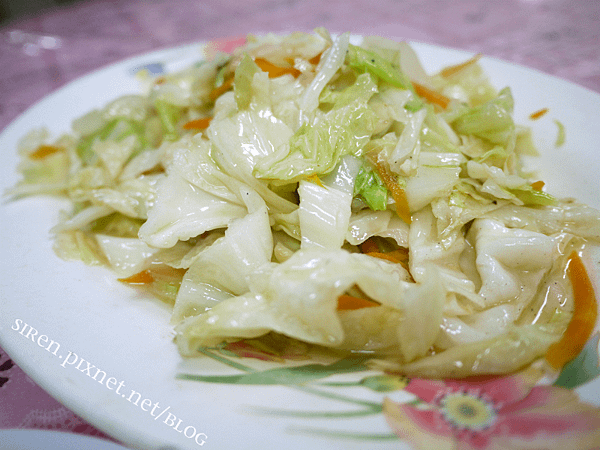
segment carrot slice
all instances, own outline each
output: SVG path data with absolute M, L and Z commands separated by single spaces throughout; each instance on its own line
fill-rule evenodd
M 130 284 L 139 285 L 143 285 L 152 283 L 155 280 L 149 270 L 145 270 L 126 278 L 119 278 L 118 281 L 124 282 Z
M 259 67 L 263 71 L 268 73 L 269 78 L 274 78 L 279 77 L 286 74 L 290 74 L 296 78 L 302 73 L 293 67 L 281 67 L 273 64 L 265 59 L 261 58 L 256 58 L 255 62 Z
M 36 160 L 42 159 L 50 155 L 64 150 L 64 148 L 56 146 L 50 145 L 40 145 L 34 152 L 29 155 L 29 158 Z
M 574 358 L 581 352 L 594 329 L 598 315 L 597 304 L 593 286 L 590 280 L 583 262 L 577 253 L 573 252 L 570 256 L 568 263 L 567 272 L 573 288 L 574 302 L 574 311 L 573 316 L 561 339 L 549 347 L 545 357 L 549 364 L 555 369 L 559 369 Z
M 360 245 L 361 252 L 366 254 L 368 253 L 381 252 L 381 250 L 375 239 L 372 238 L 368 238 L 368 239 L 361 244 Z
M 364 254 L 366 254 L 366 255 L 380 259 L 386 260 L 394 263 L 398 263 L 400 261 L 399 260 L 395 258 L 393 254 L 381 252 L 369 252 Z
M 366 255 L 385 260 L 389 261 L 393 263 L 400 264 L 406 271 L 410 273 L 410 269 L 408 263 L 408 249 L 400 248 L 400 249 L 388 252 L 380 252 L 376 251 L 372 252 L 365 252 Z
M 417 94 L 431 103 L 436 104 L 442 108 L 442 109 L 446 109 L 450 101 L 450 99 L 444 95 L 437 92 L 425 86 L 415 82 L 412 82 L 413 85 Z
M 215 100 L 219 97 L 224 93 L 228 91 L 232 88 L 234 81 L 234 76 L 232 75 L 227 78 L 226 78 L 222 84 L 216 87 L 210 92 L 209 96 L 211 100 Z
M 196 129 L 201 130 L 206 129 L 209 125 L 212 118 L 208 117 L 209 118 L 203 118 L 192 120 L 184 124 L 183 127 L 184 129 L 189 130 Z
M 314 65 L 316 65 L 319 63 L 322 56 L 322 52 L 307 60 L 309 61 L 308 62 Z
M 319 186 L 324 188 L 324 186 L 321 181 L 318 175 L 316 174 L 312 174 L 306 177 L 307 182 L 308 181 L 318 185 Z
M 542 190 L 545 184 L 543 181 L 538 181 L 531 183 L 531 187 L 535 190 L 540 191 Z
M 365 253 L 366 255 L 385 260 L 395 263 L 400 263 L 401 261 L 391 252 L 386 253 L 380 252 L 367 252 L 369 253 Z
M 468 60 L 462 63 L 455 65 L 446 67 L 440 71 L 440 75 L 444 77 L 449 77 L 459 72 L 473 64 L 474 64 L 483 56 L 480 52 Z
M 154 296 L 171 305 L 175 303 L 179 289 L 185 275 L 186 269 L 178 269 L 163 265 L 157 265 L 126 278 L 120 278 L 119 281 L 126 283 Z
M 374 162 L 375 168 L 384 184 L 391 193 L 396 203 L 396 211 L 398 215 L 405 223 L 410 224 L 411 220 L 410 210 L 405 191 L 399 184 L 395 176 L 380 162 Z
M 541 117 L 546 114 L 549 110 L 548 108 L 543 108 L 531 114 L 530 114 L 529 118 L 532 120 L 535 120 Z
M 408 248 L 401 247 L 397 249 L 386 253 L 388 255 L 389 255 L 395 259 L 399 262 L 407 262 L 409 258 L 409 252 Z
M 338 297 L 338 301 L 337 310 L 340 311 L 361 309 L 363 308 L 380 306 L 380 304 L 371 300 L 352 296 L 343 294 Z
M 363 254 L 388 261 L 402 265 L 409 273 L 410 271 L 408 264 L 409 258 L 409 252 L 408 248 L 400 247 L 394 250 L 387 251 L 378 243 L 378 239 L 375 237 L 370 237 L 360 245 L 360 249 Z

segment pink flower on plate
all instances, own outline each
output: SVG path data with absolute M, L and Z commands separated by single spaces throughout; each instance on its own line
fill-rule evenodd
M 205 47 L 204 51 L 206 59 L 212 59 L 216 54 L 220 52 L 225 53 L 230 53 L 238 47 L 243 46 L 246 42 L 246 36 L 237 36 L 239 37 L 234 37 L 215 40 L 208 42 Z
M 416 395 L 420 399 L 407 404 L 399 404 L 388 399 L 384 400 L 384 414 L 389 425 L 399 437 L 411 443 L 416 449 L 457 450 L 486 450 L 515 449 L 557 450 L 570 449 L 585 450 L 600 449 L 600 409 L 581 402 L 574 391 L 564 388 L 549 386 L 534 386 L 536 378 L 531 371 L 502 378 L 460 380 L 434 380 L 412 379 L 405 390 Z

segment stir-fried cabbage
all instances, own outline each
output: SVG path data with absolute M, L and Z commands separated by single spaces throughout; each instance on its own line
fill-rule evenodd
M 429 76 L 408 44 L 368 36 L 358 46 L 346 33 L 333 38 L 322 28 L 313 34 L 249 37 L 245 46 L 178 73 L 161 76 L 146 95 L 127 95 L 74 121 L 72 134 L 51 141 L 47 131 L 35 130 L 20 142 L 22 180 L 10 195 L 61 194 L 72 199 L 74 208 L 53 230 L 58 255 L 112 267 L 124 281 L 143 286 L 172 304 L 177 347 L 184 356 L 200 355 L 199 349 L 241 339 L 283 335 L 325 348 L 373 354 L 373 367 L 433 377 L 510 372 L 539 359 L 562 335 L 573 313 L 573 294 L 565 269 L 569 254 L 600 238 L 600 213 L 587 206 L 552 196 L 525 175 L 520 158 L 534 153 L 528 130 L 513 121 L 513 99 L 509 86 L 498 91 L 491 85 L 476 59 Z

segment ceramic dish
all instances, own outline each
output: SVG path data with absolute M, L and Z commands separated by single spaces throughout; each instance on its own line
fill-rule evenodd
M 53 253 L 49 231 L 67 203 L 55 198 L 37 197 L 12 202 L 4 201 L 0 208 L 1 269 L 0 274 L 0 343 L 19 366 L 40 386 L 87 421 L 131 447 L 148 450 L 162 448 L 260 449 L 269 448 L 302 449 L 409 449 L 409 444 L 397 439 L 382 410 L 385 397 L 395 402 L 413 401 L 418 390 L 405 388 L 408 380 L 376 378 L 377 373 L 364 371 L 359 367 L 314 371 L 302 386 L 235 384 L 234 378 L 224 378 L 220 384 L 178 379 L 181 373 L 208 375 L 241 375 L 248 371 L 310 364 L 306 361 L 279 362 L 215 353 L 212 358 L 181 359 L 173 342 L 169 308 L 119 283 L 109 270 L 61 260 Z M 581 87 L 523 67 L 485 57 L 480 61 L 496 87 L 510 86 L 515 99 L 515 121 L 533 127 L 534 138 L 543 156 L 534 162 L 549 191 L 559 196 L 572 196 L 599 209 L 600 137 L 600 95 Z M 15 144 L 31 127 L 46 126 L 55 136 L 68 130 L 72 119 L 123 94 L 139 92 L 139 81 L 134 74 L 142 68 L 157 73 L 179 69 L 203 58 L 208 44 L 197 44 L 159 51 L 117 63 L 68 84 L 29 109 L 2 132 L 0 139 L 2 158 L 0 185 L 2 191 L 17 183 Z M 514 386 L 521 381 L 508 377 L 500 381 L 500 396 L 485 396 L 486 385 L 478 385 L 473 401 L 497 402 L 487 423 L 455 424 L 455 431 L 467 432 L 490 444 L 498 435 L 520 437 L 517 424 L 522 405 L 507 412 L 497 405 L 515 403 Z M 569 387 L 578 393 L 581 399 L 600 407 L 600 380 L 597 376 L 597 333 L 586 348 L 586 357 L 571 367 Z M 472 55 L 459 51 L 417 43 L 413 46 L 430 74 L 446 65 L 461 62 Z M 442 442 L 449 443 L 448 424 L 437 435 L 433 422 L 411 422 L 415 429 Z M 421 397 L 421 410 L 448 419 L 449 415 Z M 558 128 L 555 119 L 566 127 L 566 144 L 555 147 Z M 586 262 L 592 271 L 600 272 L 599 255 L 590 255 Z M 548 107 L 550 112 L 537 121 L 529 120 L 530 113 Z M 561 420 L 577 416 L 579 406 L 565 412 Z M 553 400 L 558 388 L 547 387 L 547 398 Z M 538 405 L 542 420 L 545 404 Z

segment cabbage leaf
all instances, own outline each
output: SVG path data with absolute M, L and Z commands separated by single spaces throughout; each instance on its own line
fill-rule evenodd
M 267 208 L 263 200 L 254 191 L 244 190 L 242 194 L 248 214 L 232 221 L 224 234 L 209 245 L 202 240 L 199 244 L 199 250 L 192 250 L 193 257 L 189 263 L 189 267 L 183 279 L 175 304 L 174 315 L 179 319 L 189 315 L 191 311 L 203 312 L 207 308 L 213 307 L 215 302 L 235 295 L 239 295 L 248 291 L 247 276 L 254 270 L 271 261 L 273 250 L 273 241 Z M 253 235 L 253 240 L 247 237 Z
M 407 361 L 423 355 L 438 335 L 442 318 L 439 307 L 446 297 L 433 276 L 424 284 L 410 283 L 408 274 L 399 264 L 393 264 L 366 255 L 350 253 L 344 250 L 322 250 L 300 250 L 282 264 L 268 263 L 249 275 L 249 293 L 220 302 L 206 313 L 186 319 L 177 327 L 177 342 L 181 352 L 186 355 L 194 354 L 199 346 L 214 345 L 231 338 L 256 337 L 274 331 L 309 342 L 331 347 L 343 346 L 345 337 L 344 330 L 337 308 L 337 297 L 356 284 L 367 296 L 400 312 L 396 325 L 397 339 L 403 346 L 400 350 Z M 432 313 L 423 315 L 423 305 Z
M 254 172 L 259 178 L 294 181 L 315 174 L 326 174 L 332 171 L 344 155 L 360 155 L 362 149 L 366 145 L 375 129 L 376 119 L 375 114 L 368 106 L 368 101 L 377 90 L 377 86 L 368 74 L 363 74 L 357 78 L 356 82 L 338 94 L 331 109 L 327 113 L 317 111 L 313 120 L 309 123 L 303 124 L 289 140 L 289 147 L 281 147 L 281 151 L 272 153 L 269 157 L 263 158 L 257 165 Z

